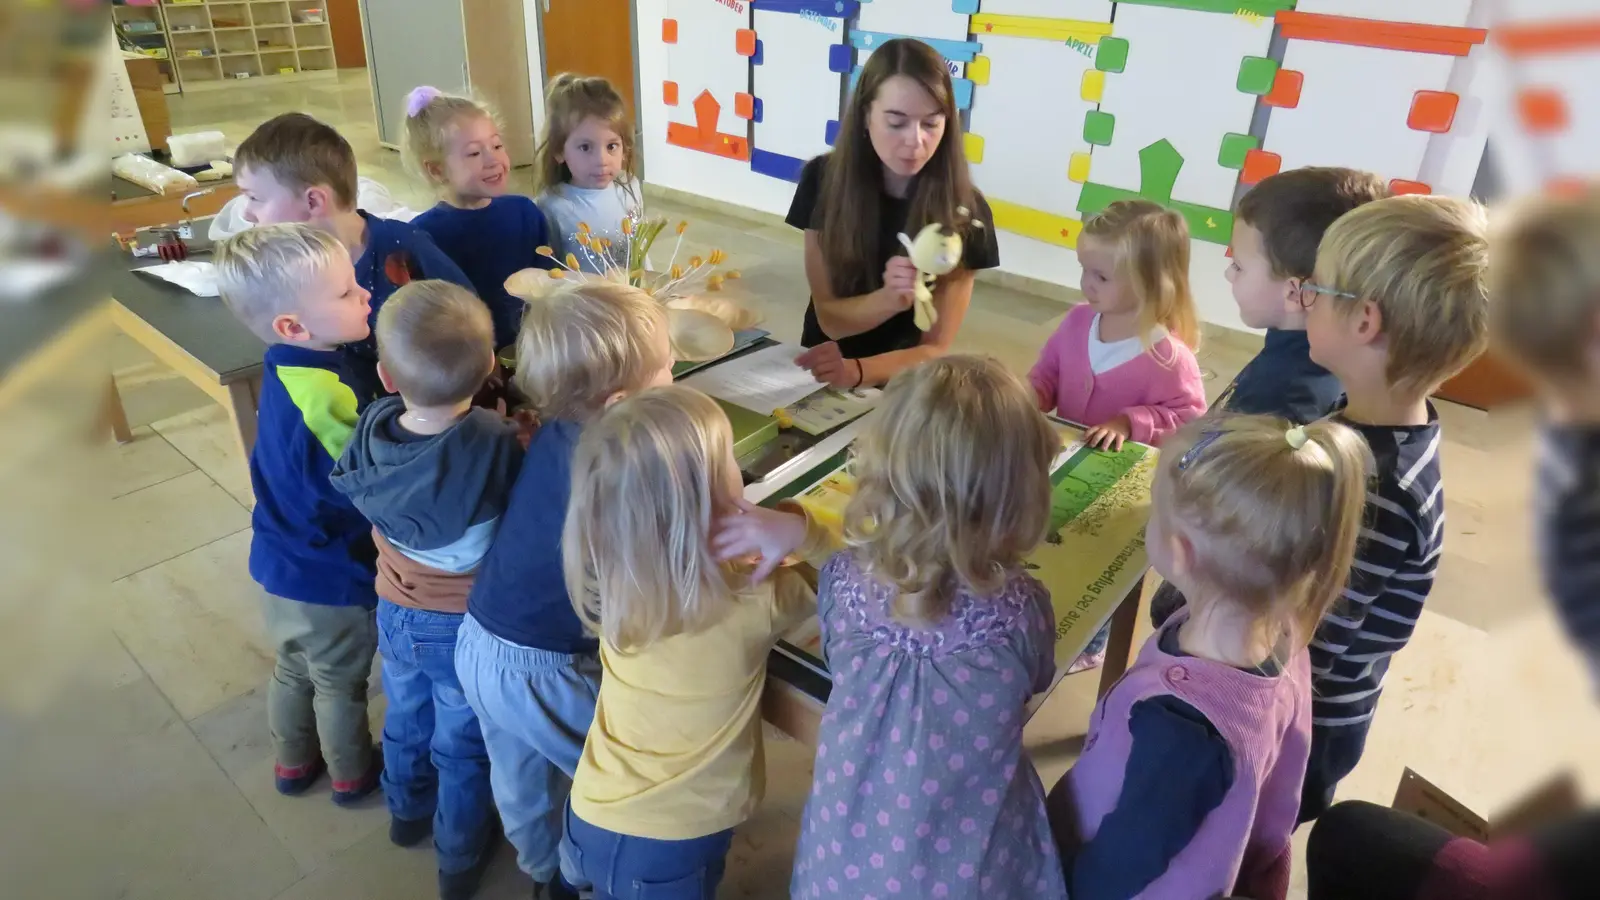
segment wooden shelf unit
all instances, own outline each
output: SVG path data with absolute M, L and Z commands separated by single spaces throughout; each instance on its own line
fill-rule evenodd
M 236 79 L 330 72 L 336 67 L 332 51 L 332 34 L 325 3 L 312 0 L 164 0 L 160 13 L 177 82 L 184 88 L 212 86 Z
M 163 91 L 168 94 L 181 92 L 181 85 L 176 66 L 170 58 L 170 42 L 161 5 L 137 6 L 118 4 L 112 7 L 114 20 L 123 28 L 123 33 L 134 41 L 142 55 L 156 60 L 163 79 Z

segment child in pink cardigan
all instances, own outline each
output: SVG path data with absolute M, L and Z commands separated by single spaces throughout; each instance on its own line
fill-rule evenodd
M 1197 315 L 1189 287 L 1189 233 L 1182 215 L 1145 200 L 1116 201 L 1086 222 L 1076 248 L 1083 268 L 1081 286 L 1086 302 L 1073 308 L 1047 342 L 1029 376 L 1042 410 L 1089 427 L 1085 440 L 1090 446 L 1115 451 L 1127 440 L 1154 445 L 1206 411 L 1204 387 L 1194 350 L 1200 342 Z M 1068 671 L 1071 675 L 1103 664 L 1109 627 L 1101 629 Z

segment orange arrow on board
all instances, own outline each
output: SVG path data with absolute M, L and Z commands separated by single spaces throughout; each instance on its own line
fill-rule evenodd
M 717 125 L 720 114 L 720 104 L 714 97 L 709 90 L 703 90 L 695 99 L 692 104 L 696 120 L 696 126 L 702 140 L 710 141 L 717 133 Z

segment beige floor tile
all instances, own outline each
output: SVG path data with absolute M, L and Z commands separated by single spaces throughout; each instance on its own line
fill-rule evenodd
M 250 513 L 201 471 L 195 471 L 117 498 L 107 505 L 104 520 L 92 523 L 94 532 L 109 537 L 103 544 L 106 557 L 100 561 L 114 578 L 139 571 L 246 528 L 250 525 Z M 237 574 L 247 580 L 241 568 Z
M 294 857 L 302 873 L 310 874 L 329 860 L 373 834 L 387 835 L 388 816 L 381 790 L 366 799 L 356 808 L 342 808 L 332 803 L 329 780 L 325 777 L 307 793 L 296 797 L 283 796 L 275 790 L 273 775 L 273 762 L 270 755 L 259 760 L 233 779 L 239 791 L 282 845 Z M 402 850 L 390 847 L 397 855 Z
M 231 419 L 220 404 L 208 404 L 153 423 L 151 427 L 180 453 L 247 508 L 253 508 L 255 500 L 251 485 L 247 460 L 242 454 Z
M 402 849 L 389 843 L 386 828 L 381 828 L 328 860 L 309 876 L 278 896 L 275 900 L 431 900 L 438 896 L 435 857 L 430 846 Z M 523 900 L 530 895 L 532 882 L 516 868 L 514 853 L 509 845 L 501 843 L 475 900 Z
M 213 403 L 208 395 L 177 373 L 160 362 L 152 358 L 114 372 L 125 414 L 132 426 L 144 425 Z
M 116 897 L 131 900 L 263 900 L 275 895 L 301 877 L 299 869 L 229 780 L 218 770 L 151 681 L 142 678 L 117 690 L 86 692 L 74 696 L 49 719 L 0 728 L 7 763 L 0 784 L 0 807 L 11 812 L 0 818 L 0 866 L 15 897 Z
M 246 529 L 146 569 L 113 584 L 108 610 L 111 626 L 186 721 L 262 684 L 272 666 L 273 652 L 263 633 L 257 585 L 248 577 L 247 564 L 251 533 Z
M 132 430 L 134 440 L 128 444 L 116 446 L 110 455 L 110 463 L 105 474 L 113 499 L 166 481 L 194 470 L 196 466 L 149 426 L 140 426 Z

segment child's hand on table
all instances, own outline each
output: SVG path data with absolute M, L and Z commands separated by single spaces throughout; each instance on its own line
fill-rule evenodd
M 807 534 L 807 521 L 804 515 L 767 509 L 738 498 L 735 502 L 738 511 L 721 516 L 715 521 L 710 546 L 720 562 L 756 557 L 759 561 L 752 575 L 752 584 L 766 579 L 783 563 L 784 559 L 804 545 Z
M 1120 415 L 1100 425 L 1088 429 L 1085 436 L 1085 444 L 1091 448 L 1114 452 L 1119 451 L 1124 443 L 1131 435 L 1131 422 L 1127 415 Z

